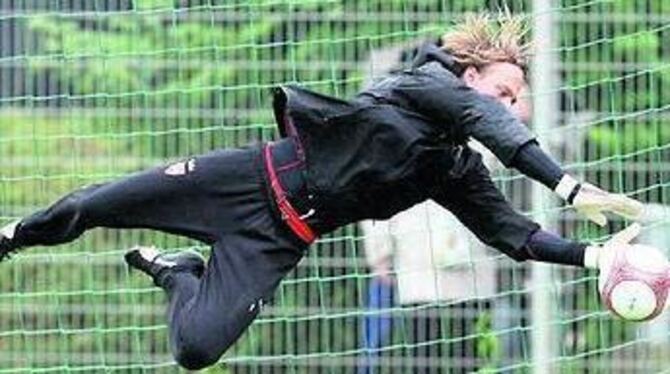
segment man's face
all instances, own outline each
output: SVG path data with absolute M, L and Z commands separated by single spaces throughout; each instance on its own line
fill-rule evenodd
M 530 124 L 532 117 L 532 101 L 530 95 L 529 87 L 526 85 L 521 91 L 517 99 L 516 103 L 512 105 L 510 109 L 513 114 L 522 122 L 526 124 Z
M 471 66 L 464 71 L 462 78 L 468 86 L 474 89 L 480 93 L 492 96 L 498 100 L 510 110 L 514 112 L 514 108 L 518 106 L 519 99 L 523 91 L 527 88 L 527 84 L 524 78 L 523 70 L 517 65 L 505 62 L 498 62 L 487 65 L 483 68 L 478 69 Z

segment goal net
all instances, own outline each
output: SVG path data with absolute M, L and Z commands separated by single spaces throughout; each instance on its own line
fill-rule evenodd
M 319 0 L 0 0 L 0 225 L 27 215 L 74 189 L 217 148 L 277 139 L 269 89 L 282 83 L 296 83 L 346 100 L 371 80 L 391 70 L 406 68 L 417 45 L 435 39 L 465 13 L 505 8 L 532 18 L 533 1 Z M 539 343 L 532 335 L 539 323 L 548 328 L 550 364 L 559 372 L 659 372 L 670 367 L 668 318 L 643 325 L 614 320 L 598 300 L 595 272 L 554 266 L 548 283 L 532 283 L 529 263 L 516 263 L 493 250 L 483 247 L 451 218 L 422 205 L 405 217 L 410 226 L 389 222 L 346 226 L 320 239 L 278 289 L 272 302 L 211 373 L 392 373 L 425 370 L 435 372 L 529 372 L 538 366 L 532 353 Z M 554 86 L 530 95 L 553 95 L 557 102 L 556 125 L 538 132 L 539 141 L 575 175 L 613 191 L 622 192 L 647 203 L 651 217 L 644 225 L 642 241 L 666 250 L 670 245 L 665 198 L 670 177 L 668 101 L 662 93 L 670 90 L 670 19 L 670 3 L 664 1 L 600 0 L 556 0 L 551 8 L 557 45 L 535 46 L 555 59 L 558 71 Z M 149 231 L 95 229 L 69 245 L 31 248 L 0 264 L 0 372 L 178 372 L 167 343 L 164 293 L 145 278 L 129 272 L 121 256 L 133 244 L 155 245 L 168 252 L 192 247 L 207 254 L 210 249 L 194 241 Z M 546 201 L 534 201 L 528 179 L 492 164 L 495 181 L 515 207 L 529 214 L 541 214 L 549 229 L 575 239 L 604 240 L 627 223 L 615 219 L 606 229 L 587 223 L 546 193 Z M 533 321 L 534 294 L 546 293 L 551 312 L 546 321 Z M 400 252 L 415 237 L 415 256 Z M 429 258 L 428 268 L 409 264 L 416 258 Z M 433 293 L 428 298 L 415 295 L 419 290 Z

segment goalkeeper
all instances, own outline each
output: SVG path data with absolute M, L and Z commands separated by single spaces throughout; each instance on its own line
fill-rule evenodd
M 641 213 L 641 204 L 622 195 L 612 194 L 574 179 L 543 151 L 527 128 L 510 111 L 525 86 L 526 53 L 523 22 L 513 17 L 480 15 L 469 18 L 441 37 L 441 46 L 425 45 L 409 70 L 390 74 L 347 102 L 293 86 L 283 86 L 275 90 L 274 111 L 282 139 L 276 142 L 218 151 L 100 185 L 89 186 L 67 195 L 48 208 L 3 228 L 0 235 L 0 259 L 19 249 L 37 245 L 54 245 L 74 240 L 85 231 L 94 227 L 154 229 L 194 238 L 213 246 L 207 265 L 196 252 L 162 254 L 151 248 L 134 248 L 124 256 L 129 265 L 147 274 L 167 292 L 170 345 L 177 362 L 190 370 L 214 364 L 251 323 L 284 276 L 294 268 L 314 239 L 339 227 L 363 219 L 385 219 L 424 200 L 433 199 L 454 214 L 485 243 L 520 261 L 531 260 L 577 266 L 598 267 L 607 248 L 569 241 L 545 231 L 534 222 L 514 211 L 492 182 L 479 154 L 467 146 L 468 139 L 473 137 L 495 154 L 504 164 L 547 186 L 597 224 L 606 224 L 605 211 L 636 219 Z

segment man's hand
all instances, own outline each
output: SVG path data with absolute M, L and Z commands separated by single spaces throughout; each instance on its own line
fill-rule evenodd
M 606 279 L 609 274 L 611 267 L 617 253 L 627 247 L 633 239 L 639 235 L 641 227 L 638 223 L 634 223 L 616 234 L 601 246 L 588 246 L 585 251 L 584 260 L 584 266 L 587 268 L 595 268 L 600 270 L 600 279 Z
M 641 217 L 643 212 L 643 204 L 622 194 L 616 194 L 610 193 L 588 183 L 580 183 L 566 173 L 554 190 L 560 196 L 569 203 L 581 214 L 598 225 L 603 226 L 607 223 L 607 219 L 603 212 L 611 212 L 628 219 L 637 219 Z
M 0 228 L 0 261 L 1 261 L 9 257 L 13 251 L 15 251 L 19 247 L 13 239 L 18 225 L 20 221 L 17 221 Z

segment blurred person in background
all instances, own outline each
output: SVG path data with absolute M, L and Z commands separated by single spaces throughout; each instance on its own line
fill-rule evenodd
M 397 316 L 392 322 L 393 326 L 377 333 L 378 342 L 373 342 L 374 335 L 369 335 L 368 346 L 373 347 L 388 344 L 405 344 L 407 355 L 402 365 L 407 372 L 420 373 L 440 373 L 447 369 L 453 372 L 475 371 L 479 367 L 478 342 L 481 337 L 476 329 L 488 320 L 489 301 L 483 300 L 495 294 L 495 262 L 482 245 L 450 214 L 432 200 L 417 205 L 395 216 L 387 221 L 366 221 L 361 223 L 366 259 L 373 273 L 372 286 L 387 296 L 395 295 L 395 302 L 402 306 L 401 313 L 390 313 Z M 382 291 L 384 286 L 395 291 Z M 379 323 L 372 319 L 367 324 Z

